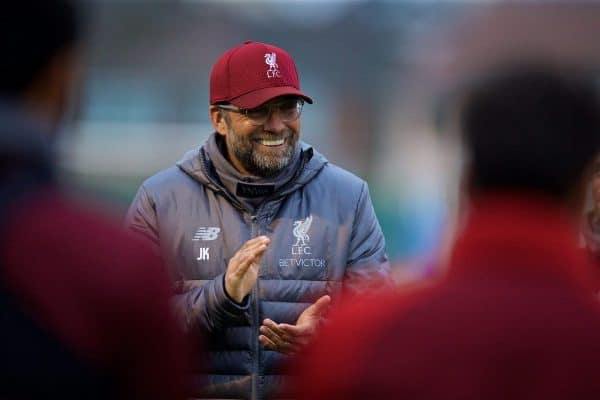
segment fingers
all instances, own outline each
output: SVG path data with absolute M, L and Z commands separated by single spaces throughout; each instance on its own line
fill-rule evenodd
M 295 325 L 283 323 L 278 324 L 269 319 L 265 319 L 260 329 L 259 341 L 267 348 L 276 351 L 286 354 L 296 354 L 303 348 L 310 344 L 316 330 L 312 323 L 299 324 Z M 328 305 L 330 300 L 329 296 L 323 296 L 327 298 L 321 298 L 319 304 L 314 308 L 321 310 Z
M 269 244 L 270 240 L 267 236 L 260 236 L 250 240 L 243 244 L 237 251 L 232 258 L 241 257 L 248 254 L 253 254 L 259 251 L 264 248 Z
M 265 335 L 259 335 L 259 342 L 265 347 L 271 350 L 277 351 L 277 345 L 270 339 Z
M 267 244 L 271 241 L 270 240 L 267 236 L 258 236 L 258 237 L 251 239 L 244 243 L 240 249 L 237 251 L 247 250 L 258 246 L 262 244 Z
M 285 340 L 269 328 L 263 324 L 260 329 L 261 335 L 259 335 L 259 340 L 262 345 L 269 349 L 280 352 L 286 354 L 294 354 L 300 351 L 301 345 Z
M 308 307 L 308 308 L 303 312 L 312 316 L 318 317 L 322 316 L 325 312 L 331 301 L 330 295 L 325 295 L 320 297 L 317 301 Z
M 266 249 L 270 241 L 269 237 L 261 236 L 251 240 L 245 243 L 235 254 L 233 258 L 237 257 L 241 258 L 245 256 L 250 255 L 263 254 Z
M 231 268 L 235 268 L 233 272 L 238 276 L 243 276 L 247 271 L 253 264 L 257 264 L 260 258 L 266 250 L 267 246 L 266 244 L 263 244 L 251 249 L 246 250 L 237 257 L 236 264 Z
M 310 331 L 309 333 L 305 328 L 294 325 L 287 324 L 281 323 L 283 324 L 279 324 L 279 330 L 281 333 L 282 337 L 286 338 L 291 337 L 300 337 L 310 335 Z
M 279 339 L 283 341 L 291 344 L 295 346 L 297 345 L 301 346 L 305 345 L 309 341 L 305 340 L 310 336 L 307 332 L 304 332 L 304 329 L 296 326 L 283 323 L 282 324 L 278 324 L 269 319 L 265 319 L 261 328 L 265 327 L 264 332 L 261 329 L 261 333 L 270 333 L 277 336 L 276 340 Z
M 264 236 L 260 236 L 246 242 L 235 254 L 230 261 L 230 265 L 231 264 L 238 267 L 236 269 L 242 268 L 245 271 L 251 264 L 263 255 L 267 248 L 270 241 L 268 237 Z
M 252 263 L 257 261 L 264 253 L 270 241 L 268 237 L 264 236 L 260 236 L 246 242 L 234 255 L 230 260 L 228 266 L 228 272 L 237 274 L 235 276 L 243 276 Z
M 322 316 L 327 310 L 331 302 L 331 298 L 329 295 L 325 295 L 321 297 L 312 305 L 314 307 L 314 311 L 315 315 Z
M 265 319 L 261 328 L 264 327 L 269 331 L 281 338 L 281 339 L 286 341 L 290 341 L 292 338 L 285 334 L 285 332 L 281 331 L 279 328 L 278 324 L 277 324 L 273 321 L 269 319 Z
M 291 345 L 290 343 L 285 343 L 281 345 L 276 344 L 265 336 L 260 334 L 259 339 L 260 343 L 266 348 L 275 351 L 285 354 L 289 355 L 293 355 L 298 353 L 300 349 L 298 346 Z
M 279 335 L 268 327 L 264 325 L 260 327 L 260 333 L 272 342 L 276 347 L 277 348 L 283 348 L 289 341 L 285 340 Z
M 246 242 L 233 256 L 229 261 L 225 276 L 225 290 L 229 296 L 237 302 L 240 303 L 243 299 L 252 289 L 255 284 L 258 274 L 258 264 L 260 259 L 266 250 L 270 241 L 268 237 L 264 236 L 260 236 Z

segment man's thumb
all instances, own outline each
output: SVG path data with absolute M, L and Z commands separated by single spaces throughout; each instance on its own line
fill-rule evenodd
M 329 295 L 325 295 L 321 297 L 313 304 L 314 309 L 313 310 L 313 314 L 318 315 L 320 315 L 324 313 L 327 309 L 331 301 L 331 299 Z

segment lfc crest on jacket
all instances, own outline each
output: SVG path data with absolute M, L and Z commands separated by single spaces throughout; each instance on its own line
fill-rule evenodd
M 312 214 L 303 220 L 294 221 L 293 226 L 293 235 L 295 236 L 296 240 L 295 244 L 292 247 L 292 254 L 294 255 L 311 254 L 311 249 L 309 245 L 310 237 L 308 233 L 312 223 Z
M 310 233 L 311 226 L 313 222 L 313 216 L 309 215 L 307 218 L 293 222 L 292 233 L 294 238 L 291 247 L 291 251 L 290 258 L 283 258 L 279 259 L 279 267 L 287 267 L 306 268 L 313 267 L 322 268 L 326 266 L 326 262 L 324 258 L 320 257 L 315 258 L 316 254 L 313 254 L 313 249 L 310 245 L 311 238 Z

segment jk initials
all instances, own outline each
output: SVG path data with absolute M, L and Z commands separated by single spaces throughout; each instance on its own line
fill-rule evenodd
M 199 257 L 197 257 L 198 262 L 199 261 L 202 261 L 209 260 L 210 256 L 209 255 L 209 248 L 200 248 L 199 251 L 200 249 Z

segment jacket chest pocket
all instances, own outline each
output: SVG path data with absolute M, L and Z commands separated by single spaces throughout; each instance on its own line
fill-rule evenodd
M 290 219 L 278 226 L 266 254 L 267 258 L 271 264 L 267 269 L 274 279 L 291 280 L 305 280 L 324 281 L 329 279 L 331 240 L 326 224 L 316 216 L 310 215 L 301 220 Z

